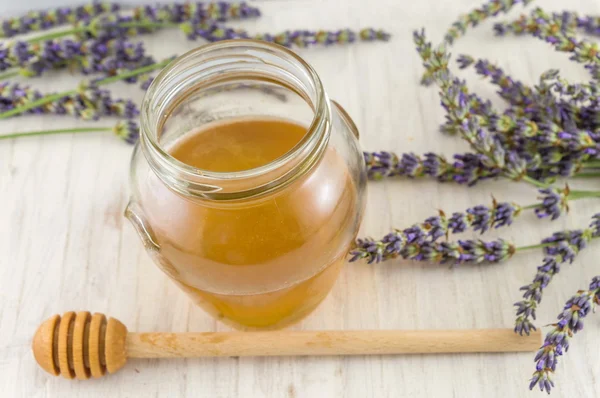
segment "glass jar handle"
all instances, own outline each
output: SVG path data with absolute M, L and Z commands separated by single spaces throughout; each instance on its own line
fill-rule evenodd
M 168 259 L 163 256 L 160 251 L 160 247 L 154 238 L 154 234 L 151 228 L 145 220 L 140 206 L 132 201 L 130 201 L 126 208 L 124 215 L 131 223 L 137 232 L 146 250 L 161 269 L 165 273 L 176 280 L 180 278 L 179 272 Z
M 156 253 L 160 252 L 160 246 L 156 242 L 152 230 L 145 220 L 142 216 L 142 212 L 139 206 L 135 202 L 130 201 L 126 208 L 124 215 L 131 223 L 137 232 L 139 236 L 142 241 L 145 248 L 150 251 Z
M 342 119 L 357 139 L 359 139 L 359 135 L 360 137 L 359 131 L 357 127 L 350 116 L 342 106 L 337 102 L 331 99 L 331 103 L 336 107 L 339 112 Z

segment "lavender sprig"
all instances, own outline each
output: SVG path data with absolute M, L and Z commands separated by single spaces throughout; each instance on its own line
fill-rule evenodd
M 106 41 L 94 39 L 79 41 L 68 39 L 47 41 L 41 44 L 35 44 L 24 41 L 10 42 L 0 45 L 0 71 L 17 68 L 9 76 L 19 74 L 27 77 L 38 76 L 48 70 L 67 67 L 71 69 L 78 69 L 84 74 L 101 72 L 109 76 L 113 74 L 115 69 L 135 69 L 151 58 L 146 56 L 143 43 L 133 43 L 123 39 L 113 39 Z
M 387 32 L 370 28 L 361 29 L 357 32 L 350 29 L 345 29 L 334 31 L 321 30 L 317 31 L 301 30 L 289 31 L 285 31 L 278 34 L 251 34 L 243 30 L 228 28 L 214 22 L 191 21 L 181 25 L 181 28 L 188 38 L 193 40 L 199 37 L 203 38 L 209 41 L 215 41 L 235 39 L 252 39 L 275 43 L 287 47 L 298 47 L 303 48 L 318 45 L 348 44 L 358 41 L 385 41 L 389 40 L 390 36 Z
M 392 152 L 380 151 L 378 152 L 363 152 L 368 177 L 373 180 L 379 180 L 390 177 L 399 177 L 418 178 L 431 177 L 440 182 L 454 182 L 462 185 L 473 186 L 484 180 L 502 177 L 501 170 L 488 166 L 483 162 L 484 156 L 480 154 L 466 153 L 453 155 L 451 160 L 442 155 L 430 152 L 423 155 L 419 155 L 412 153 L 405 153 L 398 155 Z M 538 168 L 529 167 L 528 174 L 538 180 L 547 180 L 557 175 L 568 177 L 577 175 L 583 166 L 580 159 L 574 159 L 560 151 L 556 152 L 549 149 L 540 151 L 542 155 L 542 161 Z
M 132 78 L 140 75 L 144 75 L 156 70 L 161 69 L 171 62 L 173 58 L 171 57 L 159 62 L 155 63 L 129 71 L 123 72 L 111 77 L 93 80 L 92 82 L 83 81 L 77 89 L 69 90 L 54 94 L 47 95 L 41 98 L 20 105 L 0 113 L 0 119 L 3 119 L 24 113 L 36 108 L 79 93 L 87 87 L 98 87 L 109 84 L 114 82 Z
M 431 44 L 427 42 L 423 31 L 413 34 L 417 50 L 422 59 L 426 70 L 430 71 L 432 77 L 440 88 L 440 96 L 442 100 L 442 105 L 447 112 L 447 118 L 459 131 L 463 139 L 469 143 L 482 157 L 482 162 L 488 167 L 499 170 L 504 176 L 513 180 L 522 180 L 539 187 L 545 186 L 527 175 L 528 167 L 533 167 L 539 164 L 539 157 L 526 158 L 522 157 L 515 151 L 507 151 L 498 136 L 486 133 L 482 127 L 490 119 L 479 115 L 470 108 L 468 98 L 469 94 L 464 82 L 456 78 L 453 78 L 448 69 L 449 56 L 444 45 L 439 46 L 436 50 L 432 50 Z
M 259 9 L 250 5 L 246 2 L 207 2 L 185 3 L 164 4 L 140 6 L 133 9 L 133 20 L 138 21 L 166 22 L 179 23 L 194 19 L 207 20 L 212 20 L 222 22 L 230 20 L 235 20 L 259 17 L 261 14 Z
M 562 19 L 555 15 L 551 15 L 545 12 L 540 8 L 536 8 L 529 17 L 524 19 L 523 22 L 527 27 L 524 31 L 553 45 L 557 51 L 572 53 L 571 60 L 584 64 L 596 79 L 600 78 L 600 50 L 598 44 L 585 39 L 579 39 L 572 34 L 563 23 Z M 496 34 L 502 34 L 506 33 L 501 28 L 496 26 Z
M 524 291 L 522 300 L 514 304 L 518 308 L 516 309 L 515 333 L 524 334 L 529 334 L 530 330 L 535 330 L 536 328 L 532 321 L 536 319 L 536 311 L 537 307 L 542 300 L 542 294 L 551 281 L 554 276 L 560 272 L 561 265 L 567 262 L 572 263 L 579 252 L 586 247 L 589 241 L 594 238 L 598 237 L 598 229 L 593 226 L 590 228 L 582 231 L 578 230 L 556 233 L 541 242 L 547 246 L 544 250 L 546 255 L 533 280 L 529 285 L 522 286 L 520 290 Z M 598 214 L 593 217 L 598 218 L 600 215 Z
M 475 263 L 491 263 L 504 261 L 512 256 L 516 251 L 515 246 L 501 239 L 494 241 L 487 242 L 480 240 L 460 240 L 456 242 L 441 242 L 421 241 L 417 238 L 400 231 L 396 231 L 386 236 L 383 241 L 376 241 L 369 239 L 357 239 L 357 248 L 349 253 L 352 255 L 351 262 L 366 258 L 369 263 L 382 261 L 400 256 L 405 259 L 442 264 L 450 262 L 454 264 Z
M 532 89 L 519 81 L 515 81 L 500 68 L 485 59 L 480 59 L 476 60 L 468 55 L 460 55 L 457 59 L 460 69 L 464 69 L 472 65 L 477 73 L 481 76 L 490 78 L 492 83 L 498 86 L 500 89 L 497 93 L 509 103 L 516 106 L 525 107 L 530 103 L 530 98 L 532 94 Z
M 317 31 L 300 30 L 283 32 L 278 34 L 251 34 L 246 31 L 229 28 L 213 20 L 196 19 L 180 23 L 147 23 L 121 22 L 130 19 L 113 15 L 108 15 L 94 20 L 94 24 L 79 29 L 90 34 L 94 39 L 70 40 L 49 40 L 41 44 L 31 41 L 10 42 L 6 47 L 0 46 L 0 71 L 20 67 L 20 73 L 29 76 L 39 76 L 46 70 L 75 65 L 79 65 L 84 73 L 101 72 L 109 76 L 116 74 L 120 70 L 130 70 L 150 64 L 154 59 L 145 55 L 142 43 L 131 44 L 127 38 L 136 33 L 138 29 L 146 29 L 171 26 L 179 27 L 191 41 L 201 38 L 211 42 L 234 39 L 252 39 L 270 42 L 289 47 L 307 47 L 315 45 L 323 45 L 346 44 L 361 41 L 389 40 L 390 35 L 385 31 L 368 28 L 357 31 L 346 29 L 334 31 L 321 30 Z
M 96 86 L 88 84 L 83 84 L 73 93 L 50 102 L 29 108 L 26 113 L 33 114 L 46 114 L 71 115 L 84 120 L 96 120 L 104 116 L 112 116 L 130 118 L 134 118 L 139 115 L 139 111 L 135 103 L 130 100 L 116 99 L 112 98 L 109 91 L 100 89 Z M 27 106 L 45 97 L 42 93 L 27 86 L 23 86 L 17 83 L 2 82 L 0 86 L 0 112 L 5 112 Z
M 503 144 L 526 159 L 541 155 L 543 160 L 535 169 L 530 165 L 528 174 L 539 181 L 558 176 L 572 176 L 581 166 L 582 162 L 597 157 L 600 152 L 598 134 L 593 132 L 595 128 L 594 121 L 588 115 L 598 109 L 598 86 L 594 84 L 580 85 L 572 85 L 559 77 L 557 71 L 548 71 L 541 76 L 539 85 L 532 89 L 519 82 L 515 82 L 499 68 L 484 60 L 476 61 L 468 56 L 461 56 L 458 61 L 463 68 L 475 63 L 477 72 L 483 76 L 491 76 L 493 82 L 501 87 L 499 94 L 513 105 L 502 115 L 494 118 L 489 129 L 504 135 Z
M 74 23 L 80 21 L 89 21 L 94 17 L 100 14 L 119 10 L 119 5 L 114 3 L 102 2 L 93 1 L 95 2 L 74 8 L 66 7 L 60 7 L 53 9 L 42 11 L 31 11 L 21 17 L 9 18 L 0 21 L 0 37 L 6 38 L 21 34 L 44 30 L 69 23 Z
M 457 21 L 453 23 L 451 27 L 447 32 L 444 37 L 445 42 L 451 44 L 458 38 L 464 35 L 469 27 L 475 27 L 488 18 L 494 17 L 502 13 L 506 13 L 511 10 L 513 6 L 520 3 L 525 6 L 534 0 L 491 0 L 484 4 L 480 7 L 466 14 L 461 15 Z
M 549 79 L 554 77 L 552 73 L 542 75 L 541 85 L 535 98 L 536 108 L 545 110 L 540 113 L 540 119 L 546 122 L 545 135 L 537 135 L 538 127 L 529 120 L 515 121 L 509 116 L 497 117 L 493 111 L 483 116 L 473 109 L 470 104 L 468 91 L 464 82 L 452 77 L 448 70 L 448 55 L 443 45 L 433 51 L 430 44 L 426 42 L 423 33 L 415 32 L 414 38 L 425 67 L 440 86 L 440 95 L 442 99 L 442 106 L 447 110 L 447 123 L 455 126 L 465 140 L 480 154 L 485 165 L 491 168 L 500 170 L 504 176 L 516 180 L 523 180 L 539 187 L 544 186 L 541 181 L 559 175 L 571 175 L 578 170 L 582 161 L 595 156 L 600 152 L 600 148 L 588 132 L 569 127 L 563 128 L 551 121 L 557 119 L 562 121 L 561 107 L 557 106 L 547 87 Z M 511 137 L 512 142 L 496 132 L 508 128 L 519 133 L 522 137 Z M 549 156 L 555 156 L 555 146 L 561 146 L 560 156 L 554 163 L 545 163 L 541 160 L 551 160 Z M 487 122 L 491 133 L 486 133 L 483 128 Z M 524 139 L 529 137 L 535 141 L 527 143 Z M 507 120 L 511 123 L 505 126 Z
M 445 213 L 441 210 L 437 216 L 427 218 L 424 223 L 415 225 L 410 229 L 414 230 L 418 229 L 431 241 L 435 241 L 443 236 L 447 238 L 450 233 L 455 234 L 462 233 L 470 229 L 474 231 L 478 231 L 482 234 L 492 228 L 496 229 L 504 226 L 508 226 L 512 224 L 515 218 L 519 216 L 524 208 L 516 203 L 499 202 L 494 199 L 491 207 L 480 205 L 468 209 L 464 212 L 454 212 L 451 217 L 447 218 Z M 535 208 L 539 205 L 534 205 L 525 207 L 525 209 Z
M 277 34 L 262 33 L 256 34 L 251 34 L 244 30 L 230 28 L 213 19 L 207 19 L 203 17 L 195 17 L 188 19 L 175 18 L 175 21 L 168 18 L 157 21 L 153 20 L 136 21 L 130 17 L 123 17 L 115 14 L 98 17 L 89 24 L 81 26 L 70 31 L 65 31 L 60 34 L 84 33 L 103 40 L 123 38 L 159 28 L 178 27 L 184 32 L 189 39 L 203 38 L 209 41 L 215 41 L 241 38 L 258 40 L 276 43 L 288 47 L 308 47 L 312 45 L 328 45 L 352 43 L 358 41 L 386 41 L 390 39 L 390 34 L 380 29 L 366 28 L 356 31 L 349 29 L 345 29 L 333 31 L 323 30 L 314 31 L 304 30 L 285 31 Z M 30 40 L 37 41 L 42 38 L 35 38 Z
M 504 88 L 498 93 L 514 105 L 508 112 L 496 119 L 493 125 L 494 131 L 503 133 L 508 139 L 503 142 L 512 149 L 519 151 L 521 156 L 528 157 L 535 153 L 548 153 L 559 147 L 561 158 L 568 156 L 577 163 L 569 169 L 575 171 L 583 161 L 597 156 L 600 151 L 597 135 L 589 130 L 577 128 L 575 123 L 581 119 L 577 103 L 594 101 L 598 89 L 592 85 L 570 85 L 559 77 L 555 71 L 548 71 L 542 76 L 540 85 L 533 90 L 506 76 L 503 71 L 484 60 L 478 60 L 476 68 L 479 74 L 492 76 L 492 81 Z M 548 169 L 554 166 L 557 162 L 542 162 L 541 167 Z M 463 65 L 468 64 L 469 59 L 465 55 L 461 59 Z M 546 170 L 548 174 L 539 176 L 549 177 L 553 174 Z
M 538 267 L 537 272 L 533 280 L 533 282 L 520 288 L 523 292 L 523 300 L 513 304 L 517 307 L 516 312 L 515 332 L 522 335 L 524 333 L 529 334 L 531 329 L 536 330 L 532 320 L 536 320 L 536 309 L 542 299 L 543 291 L 549 284 L 555 275 L 560 272 L 561 265 L 567 262 L 572 263 L 581 250 L 586 247 L 589 241 L 600 236 L 600 213 L 593 216 L 593 220 L 588 229 L 558 232 L 543 240 L 544 250 L 546 256 L 543 261 L 542 265 Z
M 260 16 L 260 10 L 244 2 L 237 3 L 223 2 L 199 2 L 195 3 L 182 3 L 150 5 L 139 6 L 133 9 L 133 15 L 124 16 L 113 12 L 118 10 L 117 6 L 110 9 L 111 5 L 102 6 L 97 4 L 83 7 L 93 9 L 100 12 L 86 13 L 76 16 L 71 16 L 72 10 L 67 8 L 58 10 L 60 16 L 54 24 L 48 25 L 45 29 L 63 24 L 68 22 L 74 24 L 74 28 L 62 31 L 46 34 L 27 39 L 32 42 L 38 42 L 74 34 L 86 35 L 91 34 L 99 38 L 98 30 L 105 24 L 111 25 L 113 38 L 153 32 L 158 28 L 169 27 L 191 20 L 205 21 L 209 20 L 222 22 L 229 20 L 236 20 L 256 17 Z M 5 21 L 11 31 L 10 24 L 16 24 L 22 27 L 24 31 L 12 33 L 4 37 L 10 37 L 20 33 L 43 29 L 29 29 L 24 21 L 30 21 L 30 17 L 26 16 L 21 19 L 13 19 Z M 66 19 L 61 15 L 65 12 L 70 16 Z M 46 16 L 45 12 L 40 12 Z
M 552 19 L 560 21 L 562 29 L 570 30 L 581 29 L 586 33 L 595 36 L 600 36 L 600 17 L 594 16 L 580 16 L 577 12 L 564 11 L 560 13 L 552 13 Z M 494 25 L 495 32 L 499 35 L 504 35 L 510 32 L 517 35 L 521 35 L 534 32 L 537 28 L 537 24 L 526 16 L 522 14 L 518 19 L 508 22 L 499 22 Z
M 547 333 L 544 343 L 535 356 L 536 370 L 531 378 L 529 388 L 532 389 L 538 384 L 540 390 L 549 393 L 554 386 L 551 376 L 555 371 L 558 363 L 558 358 L 568 351 L 570 344 L 570 340 L 574 335 L 582 330 L 584 326 L 584 319 L 589 313 L 595 311 L 596 306 L 600 304 L 600 276 L 597 276 L 592 279 L 588 290 L 580 290 L 566 302 L 563 310 L 558 316 L 558 323 L 552 324 L 553 329 Z
M 455 212 L 449 217 L 441 210 L 438 215 L 427 218 L 424 222 L 415 224 L 408 228 L 402 230 L 396 229 L 379 240 L 375 240 L 370 238 L 357 240 L 355 249 L 351 251 L 351 262 L 360 259 L 367 259 L 369 263 L 383 261 L 399 255 L 406 259 L 416 259 L 421 252 L 420 246 L 425 245 L 425 250 L 439 250 L 435 245 L 433 249 L 429 246 L 442 237 L 448 238 L 450 233 L 455 234 L 462 233 L 468 230 L 478 231 L 482 234 L 491 229 L 510 226 L 516 218 L 522 214 L 523 210 L 533 210 L 538 218 L 547 218 L 554 220 L 569 210 L 569 201 L 595 197 L 600 197 L 600 191 L 580 191 L 570 190 L 568 186 L 563 189 L 552 188 L 539 190 L 539 202 L 528 206 L 523 206 L 513 203 L 493 201 L 490 207 L 482 205 L 472 207 L 463 212 Z M 547 254 L 571 259 L 563 247 L 566 243 L 579 249 L 584 246 L 579 240 L 591 238 L 600 224 L 600 213 L 592 225 L 590 232 L 583 233 L 574 231 L 563 235 L 555 234 L 543 241 L 541 245 L 522 247 L 514 250 L 532 249 L 538 247 L 544 247 Z M 448 260 L 440 257 L 441 261 Z
M 139 125 L 135 122 L 131 120 L 126 120 L 116 124 L 112 130 L 116 136 L 122 139 L 127 143 L 132 145 L 136 143 L 139 139 L 140 131 Z
M 501 13 L 507 13 L 515 5 L 521 3 L 525 6 L 534 0 L 490 0 L 482 5 L 481 7 L 459 17 L 459 19 L 452 24 L 450 29 L 446 33 L 444 37 L 444 43 L 449 45 L 453 44 L 456 39 L 464 35 L 469 27 L 474 27 L 476 26 L 488 18 L 496 16 Z M 433 72 L 429 70 L 426 70 L 421 79 L 421 83 L 425 85 L 430 85 L 433 81 Z
M 382 151 L 382 152 L 363 152 L 369 178 L 379 180 L 385 177 L 402 176 L 412 178 L 418 178 L 428 176 L 436 179 L 441 182 L 453 181 L 457 183 L 471 186 L 482 180 L 496 178 L 500 176 L 499 170 L 488 167 L 483 163 L 481 154 L 466 153 L 454 155 L 452 161 L 448 160 L 442 155 L 431 153 L 427 153 L 422 156 L 411 153 L 405 153 L 399 156 L 394 153 Z

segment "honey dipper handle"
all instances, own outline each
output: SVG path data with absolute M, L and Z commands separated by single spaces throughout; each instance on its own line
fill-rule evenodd
M 264 356 L 337 355 L 402 354 L 505 352 L 536 351 L 541 343 L 541 332 L 533 331 L 530 336 L 518 336 L 510 329 L 471 329 L 469 330 L 438 330 L 416 331 L 383 330 L 339 331 L 291 331 L 203 333 L 128 333 L 126 341 L 127 357 L 134 358 L 193 357 L 218 356 Z

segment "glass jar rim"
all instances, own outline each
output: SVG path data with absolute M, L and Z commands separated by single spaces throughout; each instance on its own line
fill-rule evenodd
M 311 152 L 321 151 L 328 144 L 331 114 L 330 104 L 319 77 L 314 69 L 297 54 L 285 47 L 276 44 L 250 39 L 235 39 L 210 43 L 189 51 L 176 58 L 165 67 L 152 82 L 146 93 L 142 102 L 140 122 L 140 139 L 142 150 L 147 158 L 151 156 L 158 163 L 159 167 L 166 169 L 172 174 L 177 174 L 186 178 L 195 179 L 199 178 L 211 181 L 233 181 L 253 178 L 268 174 L 286 164 L 298 154 L 306 151 Z M 168 153 L 161 145 L 158 140 L 160 136 L 160 129 L 150 124 L 162 125 L 160 120 L 151 124 L 153 99 L 157 94 L 157 90 L 164 89 L 164 83 L 176 70 L 178 66 L 195 58 L 217 50 L 234 50 L 237 48 L 271 52 L 294 62 L 309 78 L 314 90 L 315 103 L 309 104 L 313 107 L 314 115 L 305 135 L 295 146 L 282 156 L 264 165 L 251 169 L 234 172 L 217 172 L 200 169 L 181 162 Z

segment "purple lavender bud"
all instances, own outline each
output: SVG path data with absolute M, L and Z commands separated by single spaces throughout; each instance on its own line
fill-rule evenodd
M 139 126 L 134 122 L 130 120 L 126 120 L 118 123 L 113 129 L 115 134 L 126 142 L 130 144 L 134 144 L 138 142 L 139 136 Z
M 449 230 L 453 233 L 461 233 L 466 231 L 468 227 L 469 222 L 466 215 L 463 213 L 458 213 L 454 213 L 449 220 L 448 225 Z
M 468 67 L 475 62 L 474 58 L 470 56 L 462 54 L 458 56 L 457 61 L 458 64 L 460 69 L 464 69 Z
M 568 204 L 567 199 L 569 192 L 568 188 L 562 190 L 554 188 L 548 188 L 546 189 L 541 189 L 539 192 L 542 196 L 538 198 L 542 200 L 542 206 L 535 209 L 535 212 L 538 218 L 543 218 L 548 217 L 555 221 L 563 212 L 568 210 Z
M 428 230 L 427 234 L 431 241 L 435 241 L 440 238 L 446 236 L 448 232 L 448 222 L 445 217 L 444 213 L 440 211 L 440 214 L 441 215 L 427 218 L 424 223 L 424 229 Z
M 150 87 L 150 85 L 154 79 L 154 77 L 153 76 L 149 76 L 149 77 L 143 80 L 140 86 L 141 89 L 145 91 Z
M 401 159 L 399 163 L 399 168 L 403 175 L 410 177 L 416 177 L 420 175 L 421 169 L 421 163 L 419 158 L 414 154 L 403 154 Z

